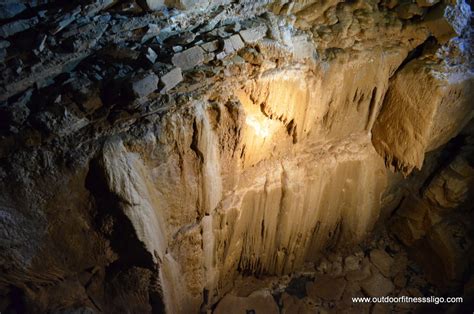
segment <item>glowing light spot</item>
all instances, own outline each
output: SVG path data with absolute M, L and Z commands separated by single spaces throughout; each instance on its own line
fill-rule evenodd
M 258 121 L 255 117 L 251 116 L 247 116 L 246 119 L 246 123 L 254 129 L 255 134 L 261 137 L 265 138 L 269 136 L 270 132 L 268 123 L 266 121 L 262 123 Z

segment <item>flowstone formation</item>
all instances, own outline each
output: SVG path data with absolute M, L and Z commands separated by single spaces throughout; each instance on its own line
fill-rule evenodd
M 473 215 L 474 177 L 473 37 L 471 5 L 465 1 L 329 0 L 232 1 L 228 0 L 153 0 L 15 1 L 0 2 L 0 263 L 0 313 L 312 313 L 341 312 L 370 313 L 468 309 L 474 293 Z M 464 296 L 464 305 L 353 304 L 352 296 Z

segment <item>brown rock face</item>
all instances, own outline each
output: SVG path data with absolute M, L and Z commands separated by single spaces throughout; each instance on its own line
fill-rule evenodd
M 379 297 L 386 296 L 390 295 L 393 291 L 394 287 L 393 283 L 379 272 L 375 271 L 372 276 L 365 280 L 361 282 L 361 287 L 364 292 L 368 295 L 372 297 Z
M 373 265 L 386 277 L 390 277 L 391 273 L 391 269 L 394 261 L 393 260 L 391 256 L 384 251 L 380 250 L 372 250 L 370 254 L 370 260 Z
M 340 300 L 345 289 L 347 282 L 344 278 L 335 278 L 328 276 L 316 278 L 315 282 L 307 287 L 308 295 L 330 301 L 336 301 Z
M 45 0 L 0 3 L 0 313 L 231 313 L 400 312 L 398 305 L 354 304 L 352 296 L 451 295 L 464 289 L 466 297 L 471 294 L 474 175 L 473 79 L 471 9 L 465 1 L 302 1 L 153 0 L 131 1 L 95 0 L 64 2 Z

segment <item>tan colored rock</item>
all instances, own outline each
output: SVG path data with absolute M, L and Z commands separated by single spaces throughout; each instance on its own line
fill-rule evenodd
M 396 275 L 393 280 L 394 285 L 398 288 L 403 288 L 405 287 L 407 283 L 407 279 L 404 273 L 400 273 Z
M 386 252 L 382 250 L 377 249 L 370 251 L 370 260 L 373 265 L 386 277 L 390 277 L 391 275 L 391 268 L 393 264 L 393 258 Z
M 219 49 L 219 44 L 218 40 L 214 40 L 214 41 L 207 42 L 201 45 L 201 49 L 202 48 L 207 52 L 213 52 Z
M 424 193 L 425 197 L 433 204 L 438 207 L 447 209 L 456 208 L 469 199 L 470 187 L 474 181 L 474 167 L 471 166 L 464 155 L 458 155 L 455 159 L 432 180 Z
M 411 256 L 422 268 L 428 280 L 440 286 L 446 285 L 449 281 L 460 280 L 468 267 L 469 262 L 465 257 L 465 250 L 472 246 L 471 242 L 468 238 L 467 232 L 470 229 L 465 226 L 471 222 L 467 220 L 465 221 L 444 221 L 434 226 L 423 240 L 416 244 L 411 251 Z
M 423 14 L 423 9 L 420 8 L 420 7 L 413 3 L 406 3 L 399 5 L 397 8 L 398 17 L 402 19 L 406 19 L 407 20 L 412 18 L 415 16 L 419 16 Z
M 279 314 L 279 309 L 272 296 L 268 291 L 257 291 L 252 294 L 248 297 L 238 297 L 230 295 L 225 296 L 218 304 L 216 308 L 213 312 L 215 314 L 239 314 L 246 313 L 252 311 L 257 314 L 259 313 L 264 314 L 268 313 L 271 314 Z
M 349 307 L 353 305 L 352 298 L 355 297 L 362 297 L 363 295 L 361 291 L 360 285 L 356 282 L 352 281 L 348 281 L 342 297 L 342 303 Z
M 138 238 L 145 244 L 145 248 L 150 252 L 154 259 L 162 258 L 165 250 L 166 240 L 164 230 L 162 217 L 155 207 L 154 191 L 149 189 L 150 183 L 148 178 L 144 172 L 144 168 L 142 160 L 136 155 L 127 151 L 127 150 L 121 141 L 116 140 L 109 142 L 105 145 L 101 162 L 104 170 L 108 186 L 115 193 L 124 201 L 123 208 L 124 214 L 127 215 L 134 227 Z
M 360 268 L 360 264 L 361 260 L 359 257 L 352 255 L 348 256 L 344 259 L 344 271 L 346 272 L 358 270 Z
M 438 1 L 440 0 L 416 0 L 417 5 L 421 7 L 430 7 L 440 2 Z
M 362 290 L 368 295 L 372 297 L 388 296 L 393 292 L 394 286 L 392 282 L 377 271 L 372 273 L 372 274 L 369 278 L 362 281 L 360 283 Z
M 453 3 L 443 3 L 431 9 L 426 15 L 422 24 L 429 28 L 430 32 L 436 37 L 439 42 L 446 43 L 452 36 L 461 35 L 464 30 L 470 24 L 470 11 L 466 2 L 462 0 L 460 0 Z
M 371 273 L 370 264 L 367 258 L 362 262 L 361 267 L 361 269 L 350 271 L 346 273 L 346 279 L 349 281 L 359 281 L 364 280 L 371 276 Z
M 397 275 L 398 274 L 405 274 L 408 262 L 408 258 L 407 258 L 406 254 L 396 254 L 394 258 L 394 262 L 392 268 L 393 274 Z
M 385 98 L 383 108 L 373 128 L 373 142 L 376 149 L 384 158 L 387 164 L 408 175 L 414 168 L 421 169 L 425 153 L 434 149 L 445 143 L 458 132 L 472 117 L 473 111 L 469 101 L 474 80 L 469 74 L 450 72 L 451 70 L 432 64 L 426 60 L 414 60 L 405 66 L 394 78 Z
M 295 313 L 302 314 L 308 314 L 315 313 L 318 309 L 315 304 L 311 304 L 311 302 L 305 298 L 301 299 L 295 296 L 289 295 L 288 293 L 284 292 L 281 297 L 281 301 L 282 307 L 280 313 L 285 314 L 291 314 Z
M 325 11 L 331 7 L 335 6 L 341 1 L 337 0 L 330 1 L 323 2 L 315 1 L 296 1 L 295 4 L 291 7 L 291 11 L 287 13 L 294 13 L 297 17 L 296 25 L 304 29 L 309 28 L 314 22 L 323 15 Z
M 307 285 L 307 290 L 308 296 L 315 299 L 319 298 L 330 301 L 336 301 L 341 299 L 345 288 L 347 283 L 347 281 L 342 277 L 335 278 L 335 277 L 324 275 L 316 278 L 314 282 Z

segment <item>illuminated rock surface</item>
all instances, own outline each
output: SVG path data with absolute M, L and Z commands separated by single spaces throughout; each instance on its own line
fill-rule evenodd
M 469 5 L 462 0 L 456 1 L 278 1 L 129 1 L 95 0 L 64 4 L 48 0 L 1 4 L 0 22 L 0 178 L 0 313 L 201 313 L 301 313 L 332 312 L 356 313 L 415 310 L 416 305 L 353 304 L 352 296 L 472 296 L 474 165 L 472 13 Z

